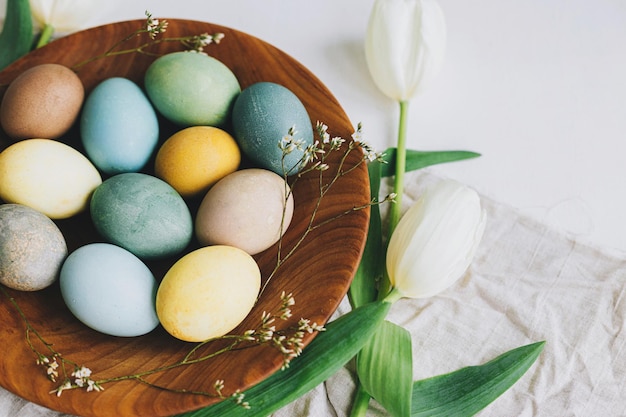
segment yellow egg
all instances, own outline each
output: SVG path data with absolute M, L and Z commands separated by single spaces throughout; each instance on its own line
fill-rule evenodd
M 171 335 L 183 341 L 198 342 L 227 334 L 243 321 L 254 305 L 260 289 L 261 273 L 254 259 L 244 251 L 230 246 L 218 245 L 198 249 L 186 255 L 175 263 L 166 274 L 159 287 L 156 299 L 157 314 L 162 325 Z
M 157 154 L 155 162 L 155 170 L 156 176 L 167 182 L 184 197 L 191 197 L 203 194 L 215 183 L 228 174 L 237 170 L 241 160 L 241 155 L 237 143 L 231 135 L 219 128 L 207 126 L 193 126 L 180 131 L 171 136 L 161 147 Z
M 54 140 L 46 139 L 30 139 L 13 144 L 0 153 L 0 198 L 6 202 L 25 205 L 41 212 L 52 219 L 61 219 L 70 217 L 86 209 L 93 191 L 102 182 L 100 174 L 91 162 L 74 148 Z

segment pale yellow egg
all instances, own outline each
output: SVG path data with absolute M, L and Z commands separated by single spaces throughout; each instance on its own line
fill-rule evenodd
M 176 262 L 165 275 L 158 289 L 156 300 L 157 315 L 164 329 L 173 336 L 183 341 L 198 342 L 225 335 L 242 322 L 249 313 L 254 305 L 260 289 L 261 275 L 258 266 L 253 258 L 242 250 L 231 246 L 218 245 L 201 248 L 186 255 Z
M 93 164 L 83 155 L 73 148 L 58 141 L 47 139 L 30 139 L 15 143 L 0 153 L 0 199 L 6 202 L 25 205 L 41 212 L 52 219 L 61 219 L 70 217 L 86 209 L 93 191 L 102 183 L 101 176 Z

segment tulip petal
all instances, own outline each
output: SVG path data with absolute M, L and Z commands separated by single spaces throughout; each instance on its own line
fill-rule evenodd
M 470 265 L 483 233 L 486 219 L 485 211 L 481 208 L 479 196 L 472 190 L 452 180 L 443 180 L 428 189 L 424 194 L 402 217 L 390 240 L 387 255 L 387 270 L 392 284 L 404 297 L 419 298 L 429 297 L 437 294 L 454 284 Z
M 31 7 L 33 18 L 39 27 L 44 28 L 47 24 L 53 27 L 60 33 L 65 34 L 86 28 L 95 17 L 101 16 L 121 2 L 121 0 L 109 1 L 105 3 L 95 0 L 30 0 Z
M 376 0 L 368 24 L 365 46 L 366 61 L 375 84 L 388 97 L 401 101 L 408 100 L 420 92 L 429 81 L 437 75 L 443 63 L 447 36 L 445 20 L 442 10 L 435 0 Z

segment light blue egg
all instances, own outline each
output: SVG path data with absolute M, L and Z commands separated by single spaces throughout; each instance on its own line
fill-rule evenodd
M 297 96 L 287 88 L 279 84 L 268 82 L 260 82 L 251 85 L 242 91 L 234 103 L 232 114 L 232 120 L 234 135 L 243 153 L 259 167 L 270 170 L 282 176 L 285 172 L 289 175 L 296 174 L 302 167 L 299 163 L 303 155 L 303 150 L 297 149 L 286 155 L 283 161 L 283 152 L 279 145 L 284 136 L 288 134 L 291 128 L 295 128 L 296 133 L 293 138 L 303 141 L 303 148 L 313 143 L 313 130 L 310 118 L 304 106 Z
M 126 172 L 136 172 L 142 169 L 147 163 L 157 147 L 159 136 L 159 126 L 156 112 L 149 100 L 140 87 L 130 80 L 125 78 L 116 77 L 107 79 L 96 86 L 85 101 L 80 120 L 80 127 L 81 139 L 87 155 L 94 165 L 107 174 L 114 174 Z
M 59 279 L 62 296 L 67 306 L 77 319 L 94 330 L 113 336 L 130 337 L 143 335 L 155 329 L 159 323 L 156 313 L 155 302 L 158 285 L 152 273 L 144 263 L 128 251 L 115 245 L 104 243 L 93 243 L 81 247 L 70 254 L 62 266 Z

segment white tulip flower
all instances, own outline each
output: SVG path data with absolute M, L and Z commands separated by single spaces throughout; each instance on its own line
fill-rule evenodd
M 101 2 L 90 0 L 30 0 L 32 16 L 34 20 L 39 27 L 44 28 L 47 26 L 52 26 L 57 31 L 61 33 L 69 33 L 84 29 L 90 20 L 99 13 L 100 5 Z
M 422 298 L 433 296 L 450 287 L 463 275 L 471 263 L 484 231 L 487 213 L 481 207 L 479 196 L 475 191 L 453 180 L 443 180 L 429 188 L 401 218 L 389 241 L 386 263 L 388 275 L 393 289 L 399 297 Z
M 365 50 L 368 67 L 372 77 L 377 86 L 385 95 L 398 101 L 407 101 L 423 90 L 424 86 L 439 72 L 443 62 L 446 46 L 446 25 L 443 12 L 435 0 L 376 0 L 371 13 L 366 33 Z
M 104 3 L 96 0 L 30 0 L 31 11 L 35 24 L 41 31 L 41 39 L 38 46 L 42 46 L 49 41 L 53 34 L 56 36 L 61 36 L 87 28 L 96 20 L 114 9 L 117 5 L 121 4 L 121 0 L 110 0 Z

